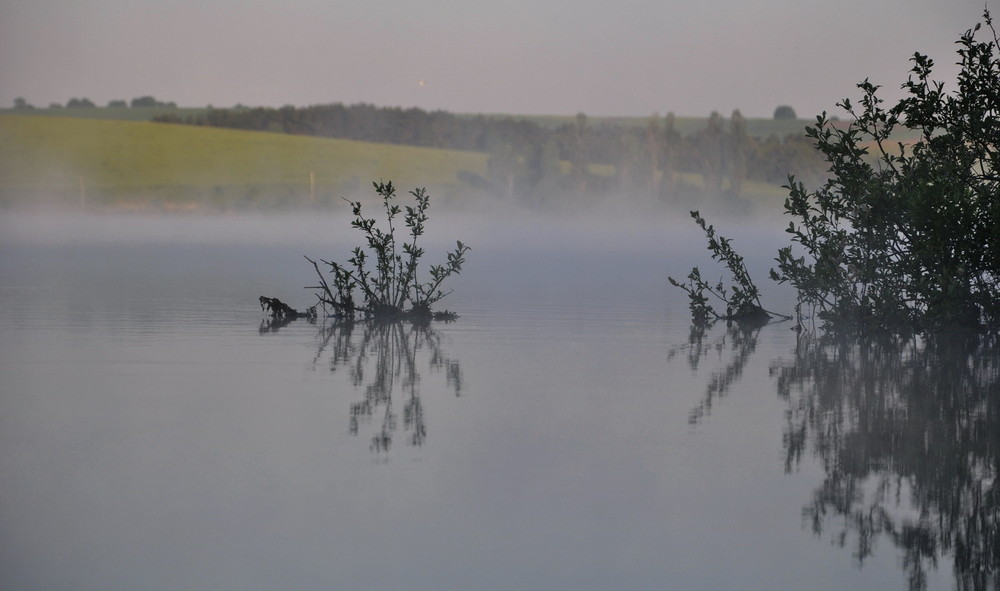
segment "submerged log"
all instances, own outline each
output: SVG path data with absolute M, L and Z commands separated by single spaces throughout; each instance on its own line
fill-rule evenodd
M 763 325 L 768 323 L 772 318 L 772 314 L 780 317 L 784 319 L 790 319 L 789 317 L 769 312 L 760 306 L 754 305 L 746 305 L 729 316 L 722 317 L 728 321 L 732 321 L 749 325 Z
M 272 318 L 288 320 L 300 318 L 306 318 L 312 320 L 316 318 L 316 310 L 315 306 L 308 308 L 305 312 L 300 312 L 281 301 L 277 298 L 270 298 L 260 295 L 259 300 L 262 310 L 270 315 Z

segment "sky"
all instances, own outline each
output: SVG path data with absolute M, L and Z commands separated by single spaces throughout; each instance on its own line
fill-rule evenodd
M 866 78 L 883 86 L 883 98 L 898 98 L 914 51 L 928 55 L 936 61 L 935 78 L 947 82 L 955 79 L 956 39 L 981 20 L 984 5 L 1000 17 L 1000 0 L 647 0 L 364 0 L 0 0 L 0 107 L 11 107 L 18 96 L 39 107 L 81 96 L 103 107 L 108 101 L 149 95 L 184 106 L 268 106 L 358 103 L 458 112 L 539 115 L 646 116 L 654 113 L 701 117 L 717 110 L 726 117 L 737 108 L 746 117 L 771 117 L 777 105 L 791 105 L 800 117 L 811 118 L 823 111 L 838 115 L 837 100 L 860 97 L 856 84 Z

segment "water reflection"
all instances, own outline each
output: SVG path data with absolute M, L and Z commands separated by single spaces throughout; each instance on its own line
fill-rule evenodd
M 267 316 L 262 318 L 259 329 L 260 335 L 276 332 L 298 319 L 297 318 L 284 316 L 279 317 Z
M 996 478 L 1000 467 L 1000 352 L 996 339 L 940 337 L 925 341 L 824 340 L 803 334 L 791 360 L 772 364 L 779 395 L 788 401 L 787 425 L 784 437 L 787 470 L 796 467 L 808 449 L 822 462 L 826 475 L 802 513 L 816 535 L 830 535 L 841 547 L 850 544 L 860 565 L 871 555 L 879 538 L 888 539 L 903 552 L 902 565 L 911 589 L 925 589 L 928 570 L 950 554 L 958 589 L 994 589 L 1000 581 L 1000 489 Z
M 352 385 L 363 392 L 362 398 L 350 406 L 350 433 L 356 436 L 370 425 L 374 432 L 369 443 L 371 451 L 383 455 L 389 451 L 400 425 L 395 402 L 402 405 L 402 429 L 408 445 L 421 446 L 426 441 L 427 433 L 423 404 L 420 397 L 421 367 L 425 367 L 434 373 L 444 373 L 447 390 L 457 397 L 462 393 L 462 374 L 459 362 L 444 353 L 441 336 L 429 323 L 368 321 L 364 322 L 334 322 L 320 326 L 320 342 L 314 361 L 317 366 L 326 359 L 332 372 L 348 372 Z
M 692 371 L 697 371 L 702 359 L 712 354 L 725 361 L 722 368 L 714 371 L 709 378 L 705 391 L 699 404 L 689 412 L 688 422 L 695 425 L 709 415 L 715 402 L 728 396 L 730 389 L 740 378 L 756 350 L 759 334 L 763 324 L 729 322 L 726 326 L 724 333 L 712 339 L 707 338 L 706 333 L 713 325 L 709 323 L 699 323 L 692 325 L 687 343 L 672 349 L 668 352 L 668 361 L 683 352 Z
M 886 539 L 902 552 L 901 565 L 910 589 L 926 589 L 928 572 L 944 560 L 951 560 L 957 589 L 1000 589 L 1000 378 L 1000 344 L 997 337 L 941 336 L 925 340 L 834 339 L 803 332 L 799 336 L 791 359 L 773 361 L 769 367 L 780 397 L 787 402 L 787 423 L 783 437 L 786 471 L 796 471 L 807 454 L 819 460 L 826 474 L 802 512 L 804 521 L 817 536 L 827 536 L 842 548 L 850 546 L 860 567 L 872 555 L 879 539 Z M 722 335 L 708 339 L 705 326 L 693 326 L 687 342 L 669 352 L 672 358 L 684 353 L 693 371 L 708 357 L 717 356 L 723 365 L 711 374 L 701 401 L 689 414 L 690 423 L 699 423 L 738 380 L 756 348 L 760 327 L 729 324 Z

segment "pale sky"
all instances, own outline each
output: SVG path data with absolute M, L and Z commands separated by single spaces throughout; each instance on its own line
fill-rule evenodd
M 823 110 L 836 114 L 835 101 L 859 97 L 855 84 L 867 77 L 884 87 L 889 100 L 897 96 L 915 50 L 930 55 L 938 65 L 936 79 L 954 79 L 955 39 L 978 22 L 986 5 L 1000 21 L 1000 0 L 951 0 L 434 0 L 0 0 L 0 106 L 10 107 L 18 96 L 39 107 L 83 96 L 103 107 L 110 100 L 148 95 L 183 106 L 304 105 L 340 102 L 486 113 L 639 116 L 672 111 L 680 116 L 705 116 L 715 109 L 727 117 L 736 108 L 748 117 L 770 117 L 778 104 L 790 104 L 801 117 L 811 118 Z

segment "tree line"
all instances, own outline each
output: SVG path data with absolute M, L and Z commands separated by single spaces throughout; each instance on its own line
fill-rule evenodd
M 127 102 L 123 99 L 112 99 L 105 106 L 110 109 L 117 108 L 177 108 L 176 103 L 159 101 L 154 96 L 146 96 L 136 97 Z M 53 109 L 70 108 L 68 109 L 100 108 L 94 102 L 85 97 L 72 97 L 64 105 L 56 102 L 50 103 L 47 108 Z M 14 101 L 14 110 L 34 110 L 36 107 L 30 103 L 23 97 L 17 97 Z
M 272 132 L 447 149 L 479 151 L 489 154 L 485 172 L 463 172 L 461 180 L 498 197 L 524 200 L 535 203 L 568 196 L 598 199 L 609 195 L 622 194 L 681 204 L 709 197 L 741 198 L 748 180 L 782 184 L 791 173 L 804 182 L 820 182 L 825 176 L 825 164 L 803 133 L 753 138 L 748 132 L 746 120 L 737 109 L 728 119 L 713 111 L 703 129 L 684 135 L 678 131 L 675 114 L 649 116 L 646 125 L 606 120 L 591 121 L 583 112 L 567 123 L 551 124 L 506 116 L 460 115 L 442 111 L 334 103 L 304 107 L 209 109 L 196 115 L 162 114 L 153 119 L 158 122 Z

